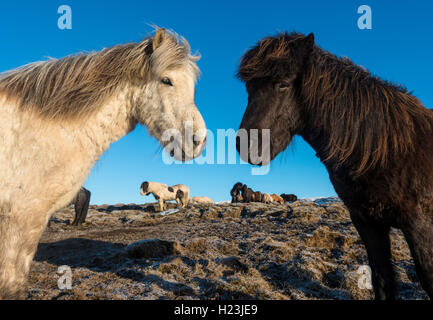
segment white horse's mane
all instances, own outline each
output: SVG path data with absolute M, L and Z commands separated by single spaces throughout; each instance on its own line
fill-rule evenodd
M 144 83 L 148 81 L 152 74 L 158 76 L 168 69 L 185 66 L 192 69 L 193 73 L 198 76 L 199 70 L 195 63 L 200 56 L 190 54 L 190 47 L 187 41 L 173 32 L 168 32 L 168 40 L 153 52 L 152 45 L 153 37 L 147 37 L 138 43 L 130 43 L 107 48 L 97 52 L 76 54 L 59 59 L 51 59 L 47 61 L 32 63 L 16 69 L 0 74 L 0 94 L 15 100 L 22 110 L 31 110 L 46 118 L 53 119 L 60 119 L 85 118 L 99 108 L 107 98 L 129 81 Z

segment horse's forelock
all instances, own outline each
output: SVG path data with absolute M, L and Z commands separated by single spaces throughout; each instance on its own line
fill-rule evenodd
M 237 77 L 241 80 L 246 82 L 256 78 L 273 77 L 280 71 L 279 67 L 279 63 L 289 56 L 290 52 L 290 43 L 299 38 L 303 38 L 304 35 L 296 33 L 282 33 L 276 36 L 264 38 L 255 46 L 246 52 L 241 59 L 241 60 L 238 70 Z
M 200 58 L 200 54 L 191 54 L 190 46 L 186 39 L 171 32 L 168 32 L 168 36 L 164 42 L 152 53 L 150 61 L 153 73 L 157 75 L 163 75 L 164 71 L 172 69 L 185 67 L 190 70 L 194 77 L 194 81 L 200 75 L 200 71 L 196 63 Z

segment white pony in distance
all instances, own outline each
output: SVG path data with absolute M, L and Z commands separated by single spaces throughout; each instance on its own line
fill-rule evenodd
M 160 211 L 165 211 L 165 201 L 176 200 L 177 204 L 183 208 L 186 207 L 190 199 L 189 200 L 190 189 L 186 185 L 180 184 L 169 186 L 156 182 L 146 182 L 141 183 L 140 194 L 146 196 L 152 193 L 159 204 Z

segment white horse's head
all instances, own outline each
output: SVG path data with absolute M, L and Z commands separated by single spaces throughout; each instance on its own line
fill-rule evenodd
M 151 51 L 149 65 L 149 76 L 144 91 L 140 92 L 142 103 L 138 103 L 136 112 L 138 121 L 146 125 L 150 134 L 158 139 L 168 153 L 178 160 L 189 160 L 198 156 L 202 153 L 206 143 L 206 128 L 205 123 L 195 104 L 195 84 L 199 71 L 196 62 L 199 58 L 190 54 L 190 49 L 186 40 L 178 37 L 171 33 L 167 33 L 164 29 L 159 29 L 151 41 Z

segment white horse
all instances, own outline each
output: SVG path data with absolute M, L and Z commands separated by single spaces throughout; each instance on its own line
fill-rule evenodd
M 214 204 L 214 201 L 208 197 L 204 196 L 194 196 L 196 197 L 192 197 L 191 201 L 194 203 L 201 204 Z
M 141 184 L 140 194 L 146 196 L 152 194 L 158 202 L 160 211 L 165 211 L 166 207 L 165 205 L 165 201 L 169 201 L 176 200 L 178 207 L 185 208 L 189 201 L 190 188 L 185 185 L 181 184 L 170 186 L 161 183 L 155 182 L 148 182 L 146 181 Z
M 18 298 L 25 288 L 26 278 L 41 235 L 51 215 L 56 211 L 70 203 L 81 187 L 94 164 L 110 144 L 133 130 L 138 123 L 145 125 L 151 135 L 156 137 L 164 147 L 169 143 L 162 138 L 165 130 L 174 129 L 181 133 L 186 133 L 186 123 L 195 135 L 176 142 L 182 147 L 182 156 L 174 156 L 179 160 L 191 159 L 201 154 L 205 144 L 205 123 L 195 104 L 194 95 L 196 78 L 199 72 L 196 62 L 198 57 L 191 55 L 189 46 L 186 40 L 160 28 L 153 37 L 147 37 L 140 42 L 114 46 L 95 53 L 74 55 L 58 60 L 34 63 L 0 75 L 0 288 L 0 298 Z

